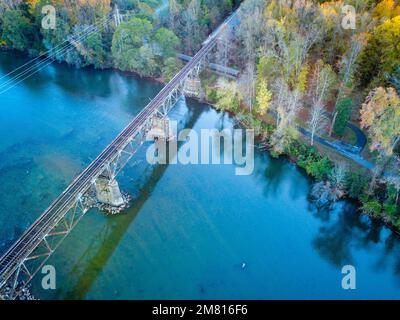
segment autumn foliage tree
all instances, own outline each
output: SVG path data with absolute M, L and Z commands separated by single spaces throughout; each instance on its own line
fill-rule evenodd
M 374 17 L 375 17 L 379 19 L 390 19 L 399 15 L 400 15 L 400 6 L 396 4 L 397 3 L 393 0 L 382 0 L 382 1 L 378 3 L 373 12 Z
M 362 128 L 367 129 L 371 144 L 370 149 L 373 151 L 378 151 L 382 157 L 387 157 L 392 155 L 400 136 L 400 99 L 396 92 L 393 88 L 386 89 L 382 87 L 378 87 L 370 93 L 362 107 L 361 112 L 361 124 Z
M 377 26 L 369 36 L 368 39 L 368 43 L 360 55 L 358 62 L 357 72 L 358 80 L 362 86 L 368 86 L 372 79 L 376 84 L 383 84 L 385 73 L 391 73 L 400 62 L 400 49 L 399 45 L 400 41 L 400 15 L 389 20 L 387 20 L 381 25 Z

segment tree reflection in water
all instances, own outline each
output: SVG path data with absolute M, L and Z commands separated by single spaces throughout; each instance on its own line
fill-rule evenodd
M 397 279 L 397 285 L 400 286 L 400 240 L 399 236 L 387 228 L 384 224 L 365 215 L 361 214 L 356 205 L 345 201 L 341 201 L 336 204 L 330 209 L 328 208 L 319 210 L 314 207 L 312 211 L 314 216 L 324 223 L 319 229 L 317 236 L 312 241 L 313 246 L 321 256 L 337 268 L 341 268 L 347 264 L 357 265 L 358 261 L 355 261 L 354 254 L 356 250 L 369 251 L 378 250 L 378 259 L 371 264 L 373 269 L 377 271 L 389 268 L 393 268 L 393 272 Z

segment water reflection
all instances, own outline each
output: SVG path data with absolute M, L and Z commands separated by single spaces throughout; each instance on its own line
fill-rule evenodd
M 365 262 L 354 257 L 354 252 L 361 250 L 364 252 L 378 253 L 372 264 L 375 271 L 381 271 L 391 267 L 396 278 L 397 286 L 400 286 L 400 238 L 380 222 L 361 214 L 356 205 L 348 202 L 340 202 L 334 205 L 332 209 L 319 209 L 313 208 L 313 215 L 323 222 L 316 236 L 312 241 L 312 245 L 323 258 L 337 268 L 340 269 L 347 264 L 358 265 Z
M 166 171 L 168 165 L 160 165 L 153 167 L 147 166 L 145 163 L 146 168 L 141 167 L 137 170 L 142 172 L 141 179 L 143 183 L 135 197 L 133 205 L 126 213 L 115 217 L 110 217 L 107 222 L 96 235 L 83 254 L 76 261 L 68 275 L 69 283 L 64 285 L 56 291 L 55 296 L 65 299 L 83 299 L 87 295 L 114 252 L 118 248 L 119 244 L 137 215 L 141 210 L 143 206 L 151 196 L 152 192 Z M 181 128 L 192 128 L 200 116 L 207 108 L 201 107 L 199 103 L 191 102 L 188 107 L 181 99 L 177 104 L 174 110 L 176 115 L 185 114 L 185 117 L 181 118 L 180 123 Z M 143 158 L 143 149 L 147 149 L 145 144 L 135 158 Z M 170 116 L 174 117 L 174 112 L 171 112 Z M 135 243 L 136 247 L 141 244 Z

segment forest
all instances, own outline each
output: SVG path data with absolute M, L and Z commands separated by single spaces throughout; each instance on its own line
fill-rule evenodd
M 158 14 L 157 10 L 162 4 L 162 0 L 32 0 L 20 1 L 7 0 L 0 3 L 0 47 L 5 50 L 20 50 L 33 57 L 54 48 L 70 37 L 74 48 L 60 54 L 54 53 L 54 59 L 77 67 L 114 68 L 135 73 L 143 77 L 170 79 L 183 64 L 176 57 L 178 52 L 193 55 L 200 47 L 202 42 L 239 4 L 240 25 L 234 34 L 227 32 L 218 46 L 214 62 L 241 70 L 239 79 L 228 79 L 206 71 L 201 74 L 206 100 L 221 110 L 233 113 L 242 124 L 255 129 L 259 138 L 275 157 L 286 156 L 316 181 L 310 195 L 319 206 L 328 206 L 346 196 L 358 202 L 363 212 L 386 222 L 396 228 L 400 228 L 399 196 L 400 192 L 400 162 L 399 157 L 400 121 L 400 2 L 393 0 L 350 0 L 346 1 L 278 0 L 215 1 L 209 0 L 170 0 L 165 14 Z M 351 126 L 358 128 L 367 139 L 366 146 L 346 157 L 325 146 L 339 143 L 347 148 L 355 145 L 358 138 Z M 47 30 L 41 27 L 43 15 L 41 9 L 46 3 L 56 7 L 57 29 Z M 107 16 L 117 6 L 124 18 L 119 25 L 107 22 Z M 73 42 L 88 26 L 96 26 L 84 40 Z M 307 136 L 301 134 L 299 128 L 308 132 Z M 359 164 L 371 163 L 371 169 Z
M 341 1 L 319 1 L 247 0 L 240 7 L 240 26 L 234 37 L 229 40 L 229 61 L 221 61 L 241 68 L 241 77 L 236 81 L 217 79 L 207 89 L 208 98 L 221 110 L 233 112 L 246 126 L 254 128 L 274 157 L 285 156 L 302 168 L 316 181 L 309 195 L 319 207 L 329 207 L 335 202 L 345 197 L 353 199 L 360 204 L 360 208 L 363 212 L 396 228 L 400 227 L 399 193 L 400 189 L 400 163 L 399 159 L 400 115 L 400 4 L 393 0 L 367 1 L 363 0 Z M 354 151 L 359 136 L 366 136 L 366 146 Z
M 197 50 L 204 39 L 223 19 L 232 9 L 235 4 L 232 0 L 227 0 L 218 2 L 198 0 L 194 1 L 176 0 L 169 1 L 168 15 L 157 14 L 156 9 L 162 5 L 162 0 L 50 0 L 6 0 L 0 2 L 0 47 L 4 49 L 13 49 L 25 52 L 34 57 L 51 50 L 55 60 L 67 63 L 75 67 L 93 66 L 100 69 L 113 67 L 121 70 L 134 72 L 143 77 L 162 77 L 168 79 L 180 68 L 181 64 L 176 58 L 176 53 L 179 51 L 191 54 Z M 42 27 L 44 16 L 42 9 L 46 4 L 55 7 L 56 27 L 47 29 Z M 120 9 L 121 22 L 117 27 L 110 15 L 116 8 Z M 70 39 L 74 47 L 66 51 L 52 50 L 60 47 L 66 39 Z

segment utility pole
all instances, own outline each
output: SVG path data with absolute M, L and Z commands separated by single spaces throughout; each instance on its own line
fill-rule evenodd
M 116 4 L 115 6 L 114 19 L 116 27 L 117 27 L 121 24 L 122 20 L 119 10 L 118 6 Z

